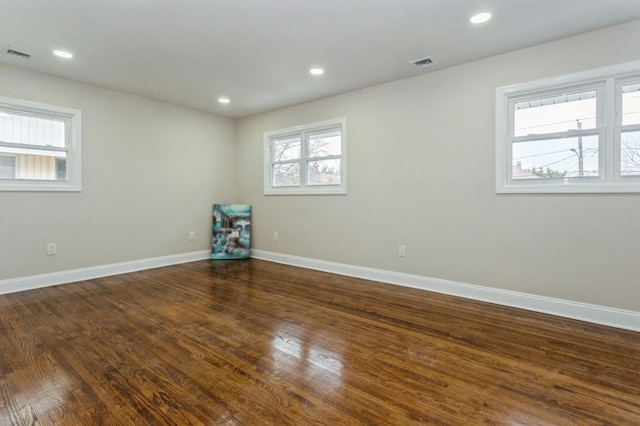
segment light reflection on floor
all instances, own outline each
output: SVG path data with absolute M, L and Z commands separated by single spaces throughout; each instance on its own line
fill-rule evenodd
M 273 363 L 272 368 L 273 374 L 277 375 L 282 373 L 299 375 L 302 380 L 313 385 L 316 390 L 322 390 L 328 393 L 336 390 L 342 384 L 343 363 L 342 354 L 334 347 L 342 347 L 339 337 L 331 336 L 335 344 L 333 348 L 318 344 L 314 339 L 314 332 L 305 330 L 302 336 L 295 335 L 295 331 L 288 327 L 284 326 L 277 329 L 271 342 L 271 359 Z

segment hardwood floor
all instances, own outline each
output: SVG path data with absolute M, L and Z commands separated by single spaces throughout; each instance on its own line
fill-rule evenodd
M 640 425 L 640 333 L 631 332 L 416 290 L 286 266 L 252 259 L 245 261 L 203 261 L 31 291 L 0 296 L 0 425 L 122 425 L 135 424 L 286 425 L 327 424 L 408 425 L 414 424 L 491 425 Z

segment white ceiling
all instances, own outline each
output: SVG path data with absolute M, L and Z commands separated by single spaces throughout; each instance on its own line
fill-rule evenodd
M 230 117 L 241 117 L 386 82 L 414 76 L 482 58 L 640 18 L 640 0 L 252 0 L 0 0 L 0 62 L 123 91 Z M 418 71 L 409 65 L 409 61 L 432 55 L 437 65 Z M 471 25 L 468 18 L 479 11 L 491 11 L 494 17 L 485 24 Z M 74 54 L 74 60 L 62 60 L 51 55 L 52 49 L 66 49 Z M 8 48 L 31 54 L 30 60 L 6 54 Z M 311 76 L 308 71 L 313 66 L 322 66 L 326 71 L 323 76 Z M 223 95 L 230 97 L 231 103 L 221 106 L 216 99 Z

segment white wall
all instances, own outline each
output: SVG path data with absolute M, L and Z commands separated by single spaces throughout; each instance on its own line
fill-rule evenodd
M 82 193 L 34 193 L 0 192 L 0 280 L 197 251 L 210 249 L 211 205 L 215 202 L 234 201 L 236 193 L 235 174 L 235 121 L 143 98 L 0 64 L 0 95 L 78 109 L 82 110 Z M 55 256 L 45 256 L 45 244 L 56 241 L 59 253 Z M 196 231 L 196 241 L 188 241 L 188 231 Z
M 239 120 L 237 130 L 238 194 L 253 204 L 253 247 L 262 250 L 450 280 L 640 312 L 640 195 L 496 195 L 495 190 L 495 91 L 497 87 L 640 59 L 637 43 L 640 38 L 640 21 L 622 25 L 448 69 Z M 345 116 L 347 120 L 348 166 L 348 196 L 262 196 L 262 132 Z M 407 244 L 407 258 L 397 258 L 397 244 Z M 273 231 L 279 231 L 279 241 L 273 241 Z

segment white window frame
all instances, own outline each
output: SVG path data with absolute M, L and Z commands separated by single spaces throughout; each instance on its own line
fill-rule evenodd
M 346 131 L 346 120 L 344 117 L 326 121 L 302 125 L 285 129 L 264 132 L 264 173 L 263 178 L 265 195 L 305 195 L 316 194 L 320 195 L 347 194 L 347 184 Z M 300 165 L 300 184 L 293 186 L 273 186 L 273 165 L 277 163 L 273 161 L 273 141 L 286 136 L 301 136 L 301 158 L 297 161 Z M 310 157 L 307 148 L 308 135 L 325 130 L 339 130 L 341 134 L 341 152 L 340 156 L 320 157 Z M 340 184 L 328 185 L 310 185 L 307 181 L 308 176 L 307 165 L 309 161 L 321 159 L 330 159 L 333 158 L 340 159 Z
M 615 158 L 614 156 L 615 163 L 619 168 L 617 173 L 621 173 L 621 165 L 622 145 L 621 147 L 622 139 L 622 134 L 625 132 L 640 132 L 640 124 L 623 125 L 623 110 L 617 111 L 614 134 L 615 140 Z M 621 78 L 616 81 L 616 105 L 622 107 L 623 87 L 627 85 L 640 84 L 640 73 L 629 78 Z M 624 179 L 640 181 L 640 176 L 625 176 Z
M 622 85 L 640 81 L 640 61 L 636 61 L 562 76 L 497 88 L 496 93 L 496 193 L 640 193 L 640 176 L 621 176 L 620 158 L 621 154 L 620 137 L 622 131 L 621 96 Z M 523 139 L 514 137 L 514 104 L 527 99 L 536 99 L 574 90 L 597 90 L 597 108 L 596 129 L 568 131 L 564 136 L 574 137 L 583 134 L 599 134 L 598 160 L 599 168 L 599 177 L 590 177 L 548 179 L 512 179 L 512 148 L 514 140 Z M 625 126 L 624 130 L 634 130 L 637 126 Z
M 81 110 L 5 97 L 0 97 L 0 112 L 6 112 L 65 121 L 65 145 L 62 149 L 45 146 L 16 144 L 0 141 L 0 146 L 23 148 L 46 151 L 59 150 L 66 153 L 67 179 L 63 180 L 10 179 L 0 179 L 0 191 L 81 191 Z

